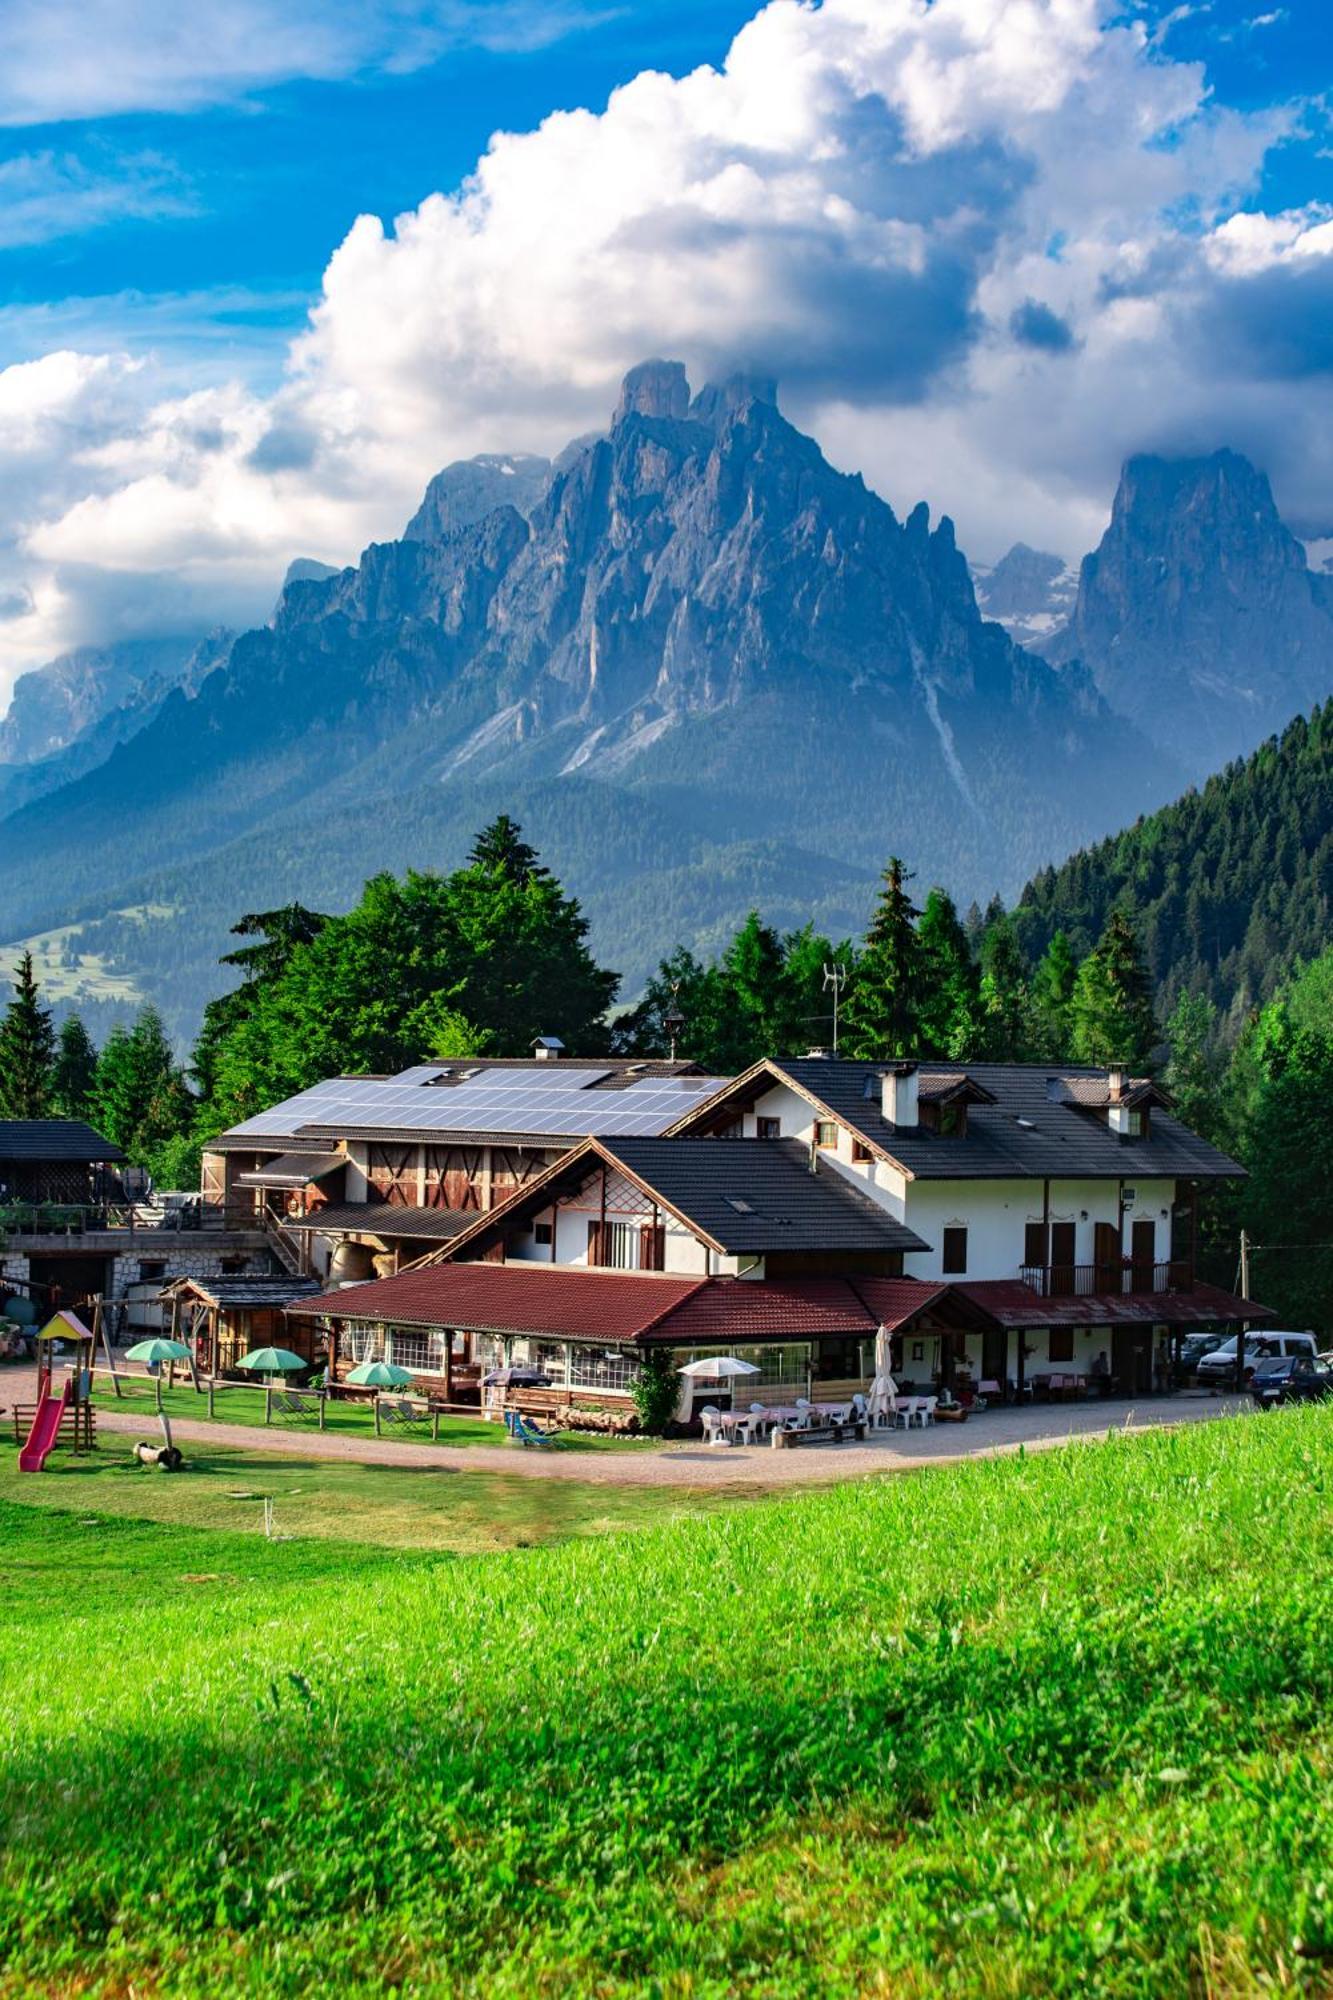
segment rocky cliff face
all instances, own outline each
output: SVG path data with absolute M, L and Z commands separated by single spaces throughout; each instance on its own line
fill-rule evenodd
M 266 857 L 265 897 L 348 895 L 381 860 L 375 843 L 390 819 L 416 836 L 420 861 L 449 857 L 477 787 L 499 788 L 519 817 L 539 794 L 550 825 L 569 820 L 622 827 L 614 854 L 581 853 L 632 896 L 637 877 L 668 876 L 685 842 L 711 841 L 716 922 L 733 916 L 726 886 L 739 844 L 768 843 L 770 875 L 795 907 L 831 866 L 864 882 L 894 849 L 964 897 L 1018 884 L 1038 864 L 1171 794 L 1180 774 L 1112 720 L 1088 678 L 1075 669 L 1052 670 L 982 618 L 950 521 L 919 505 L 904 521 L 858 477 L 837 472 L 779 410 L 772 382 L 744 373 L 692 393 L 680 364 L 657 359 L 630 371 L 606 436 L 581 441 L 553 462 L 499 458 L 452 467 L 434 483 L 405 540 L 370 546 L 354 569 L 289 581 L 270 626 L 243 636 L 194 695 L 173 694 L 152 723 L 61 801 L 60 818 L 11 815 L 0 848 L 0 902 L 26 930 L 47 916 L 57 862 L 82 902 L 121 891 L 165 849 L 182 862 L 216 854 L 220 876 L 235 879 L 228 842 Z M 311 852 L 306 826 L 319 855 L 316 883 L 280 874 L 280 856 Z M 111 815 L 119 832 L 114 852 L 93 837 Z M 618 808 L 587 806 L 590 786 Z
M 1279 518 L 1267 478 L 1243 456 L 1225 449 L 1206 458 L 1172 461 L 1150 456 L 1131 458 L 1123 470 L 1110 525 L 1097 550 L 1083 560 L 1075 609 L 1067 627 L 1043 650 L 1052 661 L 1081 660 L 1110 706 L 1160 742 L 1180 744 L 1199 774 L 1253 747 L 1266 735 L 1333 691 L 1333 631 L 1328 580 L 1310 573 L 1304 549 Z

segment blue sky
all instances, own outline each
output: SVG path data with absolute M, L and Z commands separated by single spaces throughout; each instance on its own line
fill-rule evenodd
M 679 353 L 696 375 L 753 360 L 777 371 L 788 411 L 903 509 L 921 497 L 956 515 L 964 545 L 984 561 L 1021 536 L 1076 558 L 1100 530 L 1120 460 L 1131 450 L 1247 449 L 1271 471 L 1280 502 L 1303 532 L 1333 532 L 1329 376 L 1333 369 L 1333 17 L 1321 0 L 1152 0 L 828 0 L 822 9 L 720 0 L 214 0 L 206 12 L 146 0 L 8 0 L 0 13 L 0 682 L 70 643 L 261 616 L 289 555 L 351 560 L 368 537 L 397 532 L 426 476 L 451 456 L 494 447 L 549 449 L 605 418 L 619 373 L 649 351 Z

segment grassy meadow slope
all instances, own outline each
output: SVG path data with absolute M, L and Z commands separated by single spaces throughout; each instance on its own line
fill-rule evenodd
M 1327 1483 L 1333 1410 L 1232 1420 L 858 1484 L 600 1539 L 468 1559 L 407 1553 L 294 1542 L 65 1515 L 52 1540 L 31 1534 L 43 1484 L 0 1515 L 0 1567 L 30 1613 L 0 1630 L 0 1993 L 647 1995 L 1134 1995 L 1326 1992 L 1333 1949 L 1332 1511 Z M 114 1594 L 97 1588 L 99 1553 L 118 1566 Z

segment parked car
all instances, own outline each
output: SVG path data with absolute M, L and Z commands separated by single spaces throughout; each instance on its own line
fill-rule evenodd
M 1294 1355 L 1261 1360 L 1256 1367 L 1251 1380 L 1250 1392 L 1258 1408 L 1271 1408 L 1284 1403 L 1299 1401 L 1318 1401 L 1333 1398 L 1333 1363 L 1321 1357 Z
M 1317 1353 L 1317 1342 L 1312 1332 L 1276 1331 L 1266 1330 L 1245 1335 L 1243 1363 L 1244 1379 L 1247 1386 L 1258 1364 L 1265 1359 L 1305 1357 L 1314 1360 Z M 1228 1387 L 1234 1382 L 1237 1358 L 1237 1336 L 1232 1336 L 1203 1357 L 1198 1366 L 1196 1376 L 1198 1384 L 1215 1390 Z
M 1193 1380 L 1199 1365 L 1205 1356 L 1223 1344 L 1226 1336 L 1219 1332 L 1200 1332 L 1187 1335 L 1181 1343 L 1179 1355 L 1174 1371 L 1176 1382 L 1181 1383 Z

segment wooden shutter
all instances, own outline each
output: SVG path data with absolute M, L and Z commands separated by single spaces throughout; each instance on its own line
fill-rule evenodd
M 640 1269 L 647 1271 L 662 1271 L 664 1267 L 665 1231 L 663 1225 L 643 1224 L 640 1230 Z
M 1051 1266 L 1050 1293 L 1055 1296 L 1071 1296 L 1075 1288 L 1076 1227 L 1071 1220 L 1051 1224 Z
M 1150 1219 L 1133 1221 L 1131 1232 L 1131 1259 L 1134 1269 L 1133 1280 L 1134 1290 L 1144 1290 L 1152 1288 L 1155 1259 L 1155 1223 Z
M 967 1228 L 962 1226 L 945 1227 L 942 1233 L 942 1272 L 947 1275 L 964 1275 L 967 1267 Z
M 589 1264 L 595 1266 L 600 1265 L 604 1262 L 603 1243 L 604 1224 L 599 1220 L 591 1220 L 588 1226 L 588 1237 L 587 1260 Z
M 1044 1221 L 1033 1222 L 1029 1221 L 1025 1227 L 1023 1263 L 1030 1268 L 1043 1268 L 1047 1263 L 1048 1228 Z

